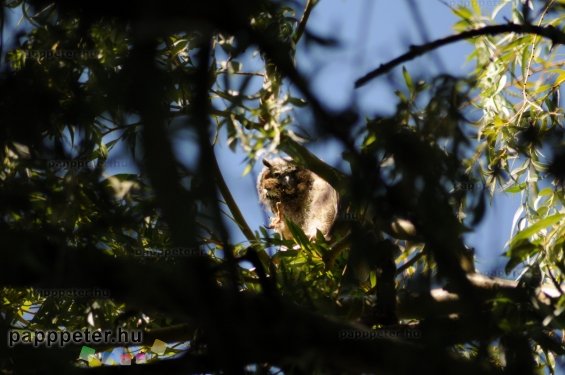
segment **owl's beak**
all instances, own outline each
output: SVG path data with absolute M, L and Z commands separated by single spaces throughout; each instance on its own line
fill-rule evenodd
M 265 166 L 270 169 L 272 169 L 272 165 L 265 159 L 262 160 L 262 161 Z

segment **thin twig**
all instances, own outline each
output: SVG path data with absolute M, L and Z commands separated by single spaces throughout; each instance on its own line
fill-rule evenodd
M 414 22 L 419 31 L 423 43 L 429 43 L 431 39 L 424 19 L 422 16 L 422 13 L 419 7 L 420 2 L 413 0 L 408 0 L 408 8 L 410 12 Z M 446 68 L 443 62 L 439 56 L 435 54 L 431 54 L 431 57 L 434 61 L 440 71 L 445 71 Z
M 397 66 L 438 48 L 454 43 L 479 36 L 483 36 L 488 35 L 493 36 L 510 32 L 534 34 L 550 39 L 555 44 L 565 44 L 565 33 L 552 26 L 548 26 L 544 27 L 532 25 L 522 25 L 511 23 L 506 24 L 486 26 L 478 29 L 470 30 L 454 35 L 449 36 L 426 44 L 411 46 L 408 52 L 388 62 L 381 65 L 364 76 L 356 80 L 354 88 L 358 88 L 366 84 L 371 80 L 390 71 Z
M 420 259 L 424 256 L 424 252 L 423 249 L 405 263 L 397 268 L 397 270 L 396 274 L 398 275 L 402 273 L 407 269 L 412 266 Z

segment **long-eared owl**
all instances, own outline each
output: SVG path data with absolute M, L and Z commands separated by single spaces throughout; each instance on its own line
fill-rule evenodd
M 263 160 L 264 167 L 258 178 L 257 188 L 260 200 L 274 215 L 270 220 L 270 226 L 285 239 L 291 239 L 292 235 L 285 221 L 286 218 L 299 226 L 310 239 L 314 239 L 318 229 L 327 239 L 337 215 L 338 205 L 338 195 L 335 189 L 323 179 L 311 171 L 295 164 L 289 159 L 277 158 L 270 160 Z

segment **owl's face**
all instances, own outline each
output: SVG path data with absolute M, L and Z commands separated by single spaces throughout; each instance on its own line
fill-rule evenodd
M 280 158 L 270 160 L 263 160 L 264 167 L 258 179 L 258 189 L 262 201 L 267 200 L 271 203 L 279 201 L 292 199 L 297 197 L 308 189 L 308 184 L 310 180 L 310 175 L 308 171 L 294 164 L 291 161 Z

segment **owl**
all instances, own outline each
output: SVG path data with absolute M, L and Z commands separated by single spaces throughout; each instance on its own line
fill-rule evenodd
M 285 220 L 290 220 L 300 227 L 309 239 L 314 239 L 318 229 L 328 240 L 330 231 L 337 215 L 338 205 L 338 195 L 335 189 L 323 179 L 311 171 L 297 165 L 290 159 L 277 158 L 270 160 L 263 160 L 264 167 L 258 178 L 257 187 L 260 200 L 274 215 L 270 220 L 270 226 L 285 239 L 291 239 L 292 235 Z

